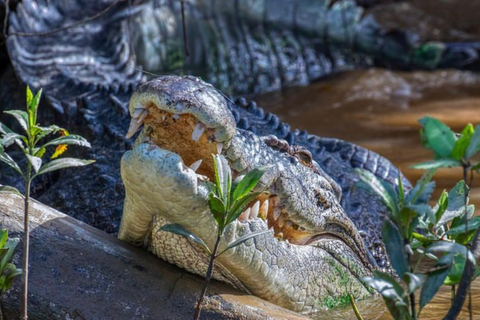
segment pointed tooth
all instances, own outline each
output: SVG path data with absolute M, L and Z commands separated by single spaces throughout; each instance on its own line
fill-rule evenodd
M 201 164 L 203 160 L 204 159 L 200 159 L 190 165 L 190 169 L 194 170 L 192 171 L 197 171 Z
M 239 219 L 243 221 L 247 221 L 249 219 L 251 208 L 247 208 L 239 217 Z
M 165 114 L 161 114 L 163 115 L 160 117 L 162 117 L 162 121 L 165 121 L 167 117 Z
M 269 201 L 267 200 L 265 200 L 262 204 L 260 208 L 259 215 L 259 217 L 263 219 L 264 221 L 267 218 L 268 214 L 269 205 Z
M 137 108 L 133 113 L 132 118 L 139 118 L 139 116 L 147 109 L 141 108 Z
M 135 134 L 143 123 L 143 121 L 138 121 L 138 119 L 136 118 L 132 118 L 130 123 L 129 128 L 126 134 L 126 138 L 129 139 Z
M 283 227 L 285 223 L 283 215 L 280 215 L 280 216 L 277 221 L 277 225 L 281 228 Z
M 287 220 L 285 223 L 285 226 L 290 228 L 291 227 L 293 226 L 293 222 L 291 220 Z
M 223 143 L 219 142 L 218 144 L 217 142 L 217 153 L 220 154 L 222 153 L 223 147 Z
M 281 214 L 281 209 L 276 207 L 274 207 L 273 214 L 275 220 L 277 220 Z
M 180 117 L 180 115 L 179 114 L 175 114 L 172 116 L 173 120 L 177 121 Z
M 254 219 L 258 217 L 258 214 L 260 205 L 260 201 L 256 201 L 251 210 L 250 215 L 250 219 Z
M 143 122 L 145 118 L 149 113 L 149 111 L 145 109 L 144 110 L 139 116 L 137 121 L 142 122 Z
M 197 141 L 198 141 L 204 132 L 205 131 L 205 127 L 203 124 L 199 123 L 197 123 L 194 128 L 193 132 L 192 133 L 192 140 Z

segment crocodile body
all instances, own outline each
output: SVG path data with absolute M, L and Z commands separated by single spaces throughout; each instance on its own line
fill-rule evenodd
M 208 181 L 215 181 L 211 153 L 217 153 L 224 156 L 232 170 L 233 177 L 240 176 L 257 167 L 269 166 L 257 189 L 264 192 L 254 199 L 244 213 L 226 229 L 219 253 L 228 244 L 255 231 L 271 229 L 270 233 L 260 235 L 231 249 L 218 257 L 214 277 L 282 306 L 301 312 L 310 312 L 326 306 L 328 301 L 339 301 L 350 293 L 361 299 L 370 295 L 368 288 L 358 278 L 369 275 L 377 267 L 355 225 L 347 216 L 340 204 L 341 189 L 317 164 L 306 149 L 290 145 L 274 136 L 260 137 L 249 131 L 236 128 L 234 118 L 224 97 L 212 86 L 194 77 L 165 76 L 143 84 L 133 93 L 129 107 L 132 118 L 128 137 L 144 125 L 131 151 L 127 151 L 122 159 L 121 171 L 126 190 L 126 196 L 119 238 L 146 247 L 161 258 L 203 276 L 208 264 L 208 259 L 203 251 L 184 238 L 159 230 L 166 222 L 179 224 L 202 239 L 212 249 L 217 235 L 214 219 L 207 202 L 209 190 Z
M 84 157 L 94 158 L 97 163 L 82 170 L 71 170 L 50 176 L 34 185 L 34 196 L 46 203 L 105 231 L 115 233 L 118 229 L 125 194 L 119 171 L 121 155 L 133 145 L 124 137 L 129 120 L 127 103 L 134 89 L 148 78 L 141 70 L 140 61 L 154 58 L 149 55 L 137 58 L 133 43 L 139 48 L 138 38 L 150 39 L 148 34 L 132 33 L 131 29 L 152 6 L 146 1 L 123 1 L 105 0 L 86 3 L 82 0 L 51 3 L 43 0 L 24 0 L 8 16 L 9 26 L 6 44 L 10 67 L 2 66 L 2 103 L 9 108 L 19 108 L 11 94 L 21 85 L 12 79 L 12 74 L 35 89 L 43 88 L 45 93 L 41 113 L 44 120 L 53 121 L 87 137 L 94 147 Z M 182 67 L 189 71 L 203 70 L 207 78 L 217 84 L 225 82 L 225 88 L 234 93 L 262 91 L 276 89 L 283 85 L 304 84 L 312 79 L 335 72 L 378 63 L 387 66 L 402 68 L 455 67 L 473 69 L 478 67 L 477 44 L 443 44 L 423 47 L 401 32 L 387 32 L 373 22 L 372 17 L 360 15 L 362 9 L 350 1 L 338 1 L 333 5 L 320 1 L 304 1 L 322 9 L 319 14 L 329 17 L 326 21 L 315 15 L 305 20 L 304 30 L 294 25 L 282 18 L 297 16 L 281 9 L 289 8 L 278 5 L 267 11 L 272 1 L 247 1 L 256 10 L 231 11 L 244 6 L 245 1 L 231 1 L 232 6 L 222 5 L 223 1 L 186 2 L 187 41 L 191 54 Z M 356 179 L 351 170 L 361 166 L 394 185 L 399 172 L 389 161 L 366 149 L 338 139 L 320 137 L 292 129 L 272 114 L 265 112 L 254 103 L 241 98 L 234 101 L 226 101 L 238 128 L 248 130 L 260 136 L 273 135 L 285 140 L 291 145 L 301 145 L 308 149 L 323 171 L 342 187 L 341 206 L 357 227 L 380 267 L 388 268 L 381 238 L 379 221 L 385 213 L 385 208 L 377 198 L 354 187 Z M 172 32 L 167 35 L 170 61 L 174 61 L 183 50 L 179 1 L 156 1 L 154 8 L 173 14 L 168 17 L 171 25 L 160 25 Z M 203 34 L 212 38 L 202 40 L 202 48 L 215 41 L 222 44 L 215 53 L 195 49 L 195 27 L 202 23 Z M 410 60 L 411 54 L 420 48 L 432 48 L 434 59 Z M 359 48 L 360 39 L 372 39 L 372 33 L 379 42 L 372 53 Z M 0 182 L 19 185 L 14 172 L 1 168 Z M 222 29 L 230 17 L 237 23 L 233 29 Z M 350 24 L 337 21 L 345 13 Z M 228 60 L 218 52 L 234 52 Z M 246 61 L 232 59 L 241 56 L 247 50 Z M 307 26 L 321 23 L 321 27 L 308 30 Z M 343 32 L 331 33 L 337 24 Z M 247 66 L 246 71 L 233 68 L 238 65 Z M 391 56 L 390 51 L 410 53 Z M 311 34 L 322 31 L 323 39 Z M 263 67 L 254 64 L 257 60 L 263 62 Z M 301 1 L 291 1 L 297 5 L 305 4 Z M 148 27 L 160 23 L 155 19 Z M 297 6 L 293 12 L 304 12 Z M 261 27 L 252 31 L 255 24 Z M 265 73 L 269 69 L 272 77 Z

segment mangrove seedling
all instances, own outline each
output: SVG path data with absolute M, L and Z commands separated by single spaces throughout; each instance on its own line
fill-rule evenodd
M 4 111 L 5 113 L 13 116 L 25 133 L 21 134 L 13 131 L 4 124 L 0 122 L 0 160 L 18 173 L 23 179 L 25 187 L 24 204 L 24 237 L 23 241 L 22 278 L 21 319 L 26 320 L 28 317 L 28 281 L 29 241 L 29 212 L 31 183 L 36 177 L 50 172 L 69 167 L 85 166 L 95 161 L 92 160 L 85 160 L 74 158 L 56 158 L 66 151 L 68 145 L 77 145 L 85 147 L 90 147 L 89 142 L 82 137 L 77 135 L 71 135 L 64 129 L 55 125 L 51 125 L 46 127 L 40 126 L 37 122 L 37 113 L 42 91 L 41 89 L 35 96 L 32 92 L 28 86 L 26 92 L 26 107 L 27 111 L 17 110 Z M 23 169 L 4 149 L 12 146 L 20 149 L 23 153 L 26 159 L 26 164 Z M 49 160 L 44 160 L 46 152 L 48 147 L 55 147 L 55 150 Z M 19 191 L 12 187 L 0 186 L 0 191 L 12 191 L 21 195 Z M 57 133 L 61 135 L 47 142 L 47 137 Z
M 252 192 L 267 169 L 266 167 L 258 168 L 253 169 L 244 176 L 238 178 L 232 183 L 232 172 L 225 157 L 221 155 L 213 155 L 214 160 L 215 184 L 211 185 L 208 201 L 209 207 L 217 226 L 217 235 L 213 250 L 208 247 L 203 240 L 180 225 L 178 224 L 168 224 L 163 226 L 160 230 L 167 231 L 183 236 L 199 245 L 210 255 L 210 259 L 205 279 L 205 283 L 198 301 L 194 316 L 195 320 L 199 319 L 201 311 L 202 304 L 210 282 L 213 271 L 215 259 L 228 250 L 237 246 L 251 238 L 269 232 L 269 230 L 263 230 L 251 233 L 228 244 L 224 250 L 219 253 L 217 253 L 224 232 L 228 225 L 233 222 L 245 211 L 247 207 L 261 192 Z

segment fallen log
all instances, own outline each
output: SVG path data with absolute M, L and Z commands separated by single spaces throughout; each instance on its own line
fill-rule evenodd
M 133 246 L 32 199 L 30 215 L 31 235 L 30 245 L 29 316 L 30 320 L 51 319 L 170 319 L 175 320 L 193 318 L 195 303 L 204 279 L 188 273 L 153 256 L 145 250 Z M 307 318 L 240 291 L 218 282 L 212 282 L 201 319 L 307 319 Z M 20 196 L 9 193 L 0 193 L 0 228 L 7 228 L 11 237 L 22 237 L 23 222 L 23 200 Z M 3 306 L 5 319 L 18 319 L 20 307 L 20 279 L 17 279 L 14 286 L 6 295 L 3 301 Z M 19 244 L 13 258 L 15 264 L 20 268 L 22 244 Z

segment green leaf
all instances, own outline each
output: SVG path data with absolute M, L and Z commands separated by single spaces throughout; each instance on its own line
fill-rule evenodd
M 403 278 L 404 274 L 409 270 L 406 254 L 404 248 L 404 242 L 402 237 L 398 229 L 389 219 L 385 219 L 384 224 L 382 230 L 382 234 L 387 252 L 390 259 L 391 264 L 399 276 Z
M 12 133 L 14 132 L 10 129 L 4 124 L 0 122 L 0 133 L 3 134 Z
M 430 302 L 437 292 L 442 284 L 443 284 L 445 279 L 448 275 L 450 271 L 450 267 L 445 267 L 447 268 L 442 268 L 434 271 L 427 274 L 427 278 L 422 288 L 420 296 L 419 308 L 420 308 L 419 312 L 424 306 Z
M 8 229 L 0 229 L 0 248 L 3 248 L 5 245 L 8 239 Z
M 40 147 L 38 148 L 34 148 L 34 156 L 41 158 L 45 154 L 46 150 L 44 147 Z
M 423 244 L 428 243 L 433 241 L 438 240 L 438 238 L 432 235 L 428 234 L 424 235 L 413 231 L 412 236 Z
M 465 158 L 468 159 L 475 155 L 480 149 L 480 124 L 475 127 L 474 133 L 471 139 L 468 147 L 465 153 Z
M 448 203 L 447 208 L 438 221 L 436 226 L 440 226 L 452 220 L 456 217 L 460 216 L 466 212 L 465 203 L 468 203 L 468 197 L 467 199 L 468 191 L 468 187 L 462 179 L 452 188 L 448 195 Z
M 251 202 L 261 193 L 259 192 L 253 192 L 255 193 L 250 193 L 241 198 L 237 200 L 233 203 L 229 213 L 228 214 L 226 221 L 225 226 L 229 224 L 238 218 L 245 210 L 250 202 Z
M 234 201 L 244 196 L 254 189 L 255 186 L 257 185 L 261 178 L 268 169 L 270 167 L 263 167 L 259 168 L 256 168 L 247 173 L 244 177 L 238 184 L 235 189 L 233 195 L 233 201 Z
M 432 181 L 430 181 L 437 169 L 430 169 L 432 170 L 427 170 L 417 182 L 415 186 L 409 193 L 406 198 L 405 202 L 412 204 L 418 204 L 422 203 L 426 204 L 429 200 L 436 184 Z
M 362 188 L 373 191 L 376 194 L 382 199 L 382 201 L 387 207 L 394 217 L 398 217 L 398 207 L 397 205 L 398 201 L 398 197 L 396 192 L 391 185 L 378 178 L 372 173 L 366 170 L 357 168 L 354 171 L 359 175 L 360 181 L 364 183 L 357 184 Z
M 20 192 L 19 190 L 15 188 L 10 186 L 6 186 L 0 185 L 0 193 L 13 193 L 19 195 L 19 196 L 24 197 Z
M 200 238 L 196 235 L 192 233 L 179 224 L 166 224 L 159 229 L 159 231 L 163 231 L 170 232 L 175 234 L 180 235 L 188 239 L 189 240 L 194 242 L 201 246 L 204 250 L 210 254 L 212 254 L 210 250 L 201 238 Z
M 454 254 L 458 253 L 468 257 L 469 260 L 476 266 L 476 260 L 472 252 L 463 245 L 453 242 L 441 240 L 433 243 L 426 248 L 426 252 L 438 254 Z
M 3 284 L 3 290 L 4 292 L 10 289 L 13 283 L 13 280 L 18 276 L 22 274 L 22 269 L 15 268 L 17 267 L 11 263 L 10 263 L 8 264 L 7 264 L 5 270 L 7 274 L 5 281 Z
M 31 122 L 30 126 L 32 127 L 36 124 L 37 118 L 37 113 L 40 100 L 42 93 L 42 89 L 40 89 L 35 96 L 28 105 L 28 108 L 31 114 Z
M 407 285 L 407 294 L 410 294 L 414 292 L 421 287 L 423 280 L 423 275 L 421 274 L 414 274 L 409 272 L 405 272 L 403 279 Z
M 10 146 L 11 145 L 16 142 L 19 143 L 23 142 L 21 141 L 26 141 L 27 138 L 25 136 L 15 133 L 8 133 L 3 136 L 3 137 L 0 141 L 0 142 L 5 148 Z
M 225 249 L 220 253 L 215 256 L 217 257 L 221 255 L 228 250 L 233 248 L 254 237 L 264 234 L 268 233 L 271 231 L 268 229 L 266 230 L 261 230 L 250 233 L 228 244 L 227 248 Z
M 87 160 L 72 158 L 63 158 L 59 159 L 56 159 L 44 164 L 32 178 L 35 178 L 36 176 L 57 170 L 65 168 L 72 167 L 84 166 L 95 162 L 95 160 Z
M 38 141 L 48 135 L 52 133 L 55 133 L 61 130 L 66 130 L 56 125 L 51 125 L 47 127 L 35 126 L 41 130 L 39 134 L 38 134 L 36 138 L 37 140 Z
M 400 171 L 399 171 L 397 179 L 398 183 L 398 191 L 399 203 L 401 203 L 403 207 L 403 205 L 405 201 L 405 191 L 404 189 L 402 175 Z
M 8 262 L 10 261 L 15 249 L 17 246 L 19 242 L 19 240 L 18 238 L 14 238 L 12 239 L 8 239 L 4 247 L 4 248 L 8 249 L 8 251 L 6 255 L 1 259 L 0 266 L 0 270 L 4 270 Z
M 448 193 L 444 190 L 443 189 L 442 193 L 437 202 L 437 207 L 438 205 L 435 215 L 435 221 L 432 221 L 433 224 L 437 224 L 435 223 L 441 218 L 443 214 L 446 210 L 448 206 Z
M 43 147 L 47 147 L 48 146 L 65 144 L 66 145 L 77 145 L 86 147 L 90 148 L 91 146 L 89 142 L 84 138 L 80 136 L 76 135 L 66 135 L 68 136 L 63 136 L 52 140 L 44 144 Z
M 214 161 L 214 165 L 216 184 L 219 191 L 219 194 L 222 199 L 224 203 L 228 204 L 228 198 L 230 193 L 231 179 L 232 175 L 231 170 L 226 159 L 223 155 L 214 154 L 213 157 Z
M 28 132 L 28 116 L 26 112 L 25 111 L 17 110 L 8 110 L 10 111 L 5 111 L 3 112 L 11 115 L 15 117 L 15 118 L 21 126 L 25 131 L 26 132 Z
M 26 155 L 26 156 L 28 160 L 32 166 L 35 172 L 37 173 L 39 170 L 42 164 L 42 159 L 38 157 L 27 154 Z
M 0 161 L 4 162 L 6 164 L 19 173 L 23 178 L 23 174 L 20 168 L 16 162 L 5 152 L 2 146 L 0 146 Z
M 209 196 L 209 200 L 208 202 L 210 210 L 213 214 L 214 218 L 218 225 L 220 230 L 223 230 L 225 226 L 224 224 L 225 220 L 226 210 L 225 205 L 222 200 L 212 193 Z
M 32 103 L 33 98 L 33 94 L 29 86 L 27 84 L 26 91 L 26 100 L 27 106 L 30 106 Z
M 4 258 L 3 257 L 7 254 L 9 250 L 6 248 L 0 248 L 0 260 Z M 0 270 L 0 272 L 2 271 L 4 270 Z
M 462 131 L 460 138 L 456 141 L 452 151 L 451 157 L 457 160 L 461 159 L 465 156 L 467 148 L 474 133 L 474 129 L 472 124 L 470 122 Z
M 461 162 L 457 160 L 447 159 L 439 159 L 437 160 L 433 160 L 424 162 L 410 166 L 410 168 L 424 170 L 428 170 L 442 168 L 448 168 L 462 166 Z
M 359 279 L 364 282 L 371 287 L 381 294 L 390 312 L 395 319 L 410 319 L 407 300 L 405 292 L 401 286 L 397 283 L 395 279 L 386 273 L 381 272 L 377 271 L 373 271 L 375 277 L 364 277 Z
M 424 136 L 427 142 L 426 147 L 434 151 L 437 156 L 443 158 L 449 158 L 451 154 L 456 141 L 455 133 L 446 125 L 441 121 L 437 119 L 429 117 L 423 117 L 419 121 L 424 130 Z
M 430 218 L 434 218 L 433 212 L 431 207 L 430 206 L 426 204 L 424 204 L 410 205 L 410 204 L 405 207 L 416 213 L 417 216 L 424 217 L 428 217 L 430 221 L 432 219 Z M 409 218 L 413 218 L 415 217 L 411 217 Z
M 453 256 L 453 260 L 451 266 L 450 271 L 444 282 L 445 285 L 454 285 L 459 283 L 465 267 L 465 263 L 466 261 L 465 256 L 464 256 L 460 254 L 456 254 Z
M 457 226 L 450 229 L 446 234 L 454 238 L 458 236 L 467 232 L 473 231 L 479 228 L 480 226 L 480 216 L 476 216 L 468 221 L 468 229 L 466 228 L 466 224 L 462 224 Z

